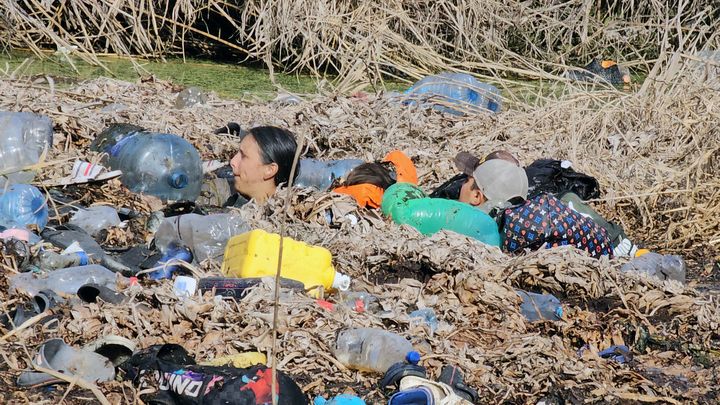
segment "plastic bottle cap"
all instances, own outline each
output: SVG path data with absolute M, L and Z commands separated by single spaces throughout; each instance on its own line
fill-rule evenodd
M 81 251 L 76 253 L 80 260 L 78 264 L 80 266 L 84 266 L 88 264 L 89 263 L 89 259 L 88 255 L 84 252 Z
M 169 184 L 174 188 L 181 189 L 187 186 L 189 182 L 188 176 L 185 174 L 180 172 L 172 173 L 168 179 Z
M 419 363 L 421 356 L 417 351 L 409 351 L 406 356 L 406 360 L 410 363 L 415 365 Z
M 346 291 L 350 288 L 351 278 L 348 276 L 338 272 L 335 272 L 335 276 L 332 284 L 332 288 L 342 291 Z
M 651 252 L 647 249 L 638 249 L 635 254 L 635 257 L 639 257 Z
M 557 306 L 555 310 L 555 315 L 556 315 L 558 319 L 562 319 L 563 315 L 563 310 L 562 306 Z

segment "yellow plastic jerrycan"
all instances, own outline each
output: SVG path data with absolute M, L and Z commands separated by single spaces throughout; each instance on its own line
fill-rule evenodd
M 280 236 L 260 229 L 256 229 L 233 237 L 228 241 L 221 270 L 226 276 L 245 278 L 275 276 L 277 271 Z M 329 250 L 321 247 L 313 246 L 285 237 L 283 241 L 283 256 L 281 272 L 282 277 L 302 282 L 307 289 L 321 285 L 326 289 L 348 290 L 350 284 L 350 277 L 340 273 L 336 272 L 332 264 L 332 256 Z M 319 290 L 314 288 L 309 293 L 314 296 L 319 296 Z

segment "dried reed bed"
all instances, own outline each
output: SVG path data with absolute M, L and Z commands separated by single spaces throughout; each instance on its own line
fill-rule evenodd
M 479 389 L 483 401 L 522 403 L 554 398 L 614 402 L 715 402 L 720 319 L 717 296 L 699 292 L 692 287 L 618 273 L 620 261 L 593 260 L 572 249 L 542 251 L 512 258 L 457 235 L 442 233 L 429 238 L 387 222 L 372 212 L 360 212 L 346 197 L 295 192 L 289 217 L 281 214 L 282 194 L 264 207 L 248 206 L 238 212 L 255 226 L 277 232 L 284 221 L 290 236 L 331 249 L 337 268 L 355 277 L 357 286 L 377 294 L 394 321 L 345 311 L 325 312 L 308 297 L 292 295 L 280 299 L 281 367 L 295 375 L 308 394 L 328 393 L 348 386 L 374 403 L 382 400 L 373 384 L 379 377 L 348 371 L 329 354 L 335 331 L 344 326 L 384 325 L 410 338 L 427 356 L 425 363 L 435 376 L 444 362 L 458 363 L 468 371 L 468 382 Z M 76 156 L 94 158 L 86 152 L 92 138 L 110 122 L 132 122 L 155 130 L 180 134 L 194 144 L 205 158 L 228 158 L 238 145 L 235 138 L 212 135 L 212 130 L 233 119 L 247 127 L 275 123 L 308 137 L 307 153 L 323 158 L 358 157 L 373 160 L 394 148 L 403 149 L 416 160 L 422 186 L 428 190 L 453 174 L 451 159 L 461 149 L 481 154 L 506 147 L 526 162 L 545 156 L 572 160 L 576 168 L 599 178 L 604 194 L 599 209 L 624 225 L 631 237 L 663 252 L 672 250 L 693 258 L 702 252 L 717 263 L 720 238 L 717 195 L 720 136 L 717 127 L 720 83 L 707 67 L 689 64 L 692 54 L 662 52 L 657 67 L 642 86 L 629 92 L 608 88 L 565 87 L 551 103 L 492 116 L 453 117 L 399 105 L 379 96 L 317 97 L 297 105 L 254 104 L 210 98 L 208 105 L 178 111 L 172 107 L 177 88 L 166 82 L 128 83 L 102 78 L 62 91 L 42 81 L 3 80 L 0 90 L 0 109 L 29 110 L 50 115 L 56 124 L 57 142 L 50 159 L 57 161 Z M 60 309 L 64 316 L 58 327 L 34 326 L 0 342 L 7 367 L 0 375 L 7 385 L 29 363 L 23 347 L 30 351 L 44 339 L 56 335 L 77 346 L 109 332 L 135 339 L 143 346 L 163 342 L 183 343 L 199 360 L 253 348 L 268 350 L 272 308 L 270 288 L 261 289 L 237 305 L 215 304 L 209 296 L 181 303 L 171 296 L 169 281 L 132 291 L 137 301 L 162 303 L 146 315 L 129 306 L 91 305 L 74 310 Z M 528 325 L 519 314 L 514 287 L 546 290 L 559 295 L 568 306 L 567 321 L 554 325 Z M 76 194 L 80 203 L 119 203 L 149 213 L 148 203 L 113 182 L 85 187 Z M 580 357 L 576 351 L 586 343 L 601 349 L 620 342 L 631 345 L 636 355 L 631 365 L 622 366 L 596 358 L 592 348 Z M 417 306 L 433 306 L 443 323 L 435 335 L 410 323 L 405 313 Z M 145 240 L 142 216 L 126 230 L 113 230 L 109 242 L 121 246 Z M 101 392 L 114 402 L 131 403 L 137 392 L 124 384 L 103 384 Z M 344 221 L 338 229 L 327 228 L 323 210 L 332 209 L 337 219 L 350 212 L 362 218 L 356 227 Z M 47 394 L 12 390 L 9 399 L 47 399 Z M 66 164 L 45 168 L 42 179 L 67 174 Z M 218 263 L 208 262 L 200 270 L 209 274 L 218 270 Z M 7 275 L 16 270 L 5 256 Z M 1 302 L 14 302 L 0 289 Z M 694 273 L 705 270 L 692 261 Z M 400 280 L 407 275 L 421 280 Z
M 479 70 L 490 76 L 518 75 L 536 78 L 549 77 L 547 72 L 559 72 L 562 66 L 583 64 L 597 56 L 635 62 L 642 69 L 649 69 L 649 64 L 659 53 L 664 39 L 676 44 L 688 36 L 708 37 L 719 14 L 716 6 L 686 0 L 629 2 L 623 1 L 575 1 L 521 2 L 514 0 L 468 1 L 400 1 L 380 2 L 280 0 L 219 1 L 180 0 L 173 2 L 127 0 L 73 1 L 68 3 L 36 0 L 0 3 L 0 17 L 9 23 L 0 26 L 0 38 L 11 45 L 39 51 L 50 46 L 66 48 L 76 46 L 84 59 L 101 64 L 96 55 L 106 53 L 156 58 L 187 53 L 231 53 L 285 69 L 315 73 L 333 72 L 352 81 L 377 84 L 387 77 L 415 78 L 442 69 Z

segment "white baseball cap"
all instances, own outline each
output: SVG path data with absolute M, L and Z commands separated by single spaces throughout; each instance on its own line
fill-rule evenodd
M 487 200 L 494 201 L 507 201 L 515 197 L 526 199 L 528 192 L 528 180 L 524 169 L 515 164 L 503 159 L 492 159 L 484 162 L 477 167 L 473 172 L 473 177 L 477 185 Z

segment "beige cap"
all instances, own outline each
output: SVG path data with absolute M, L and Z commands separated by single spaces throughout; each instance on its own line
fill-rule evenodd
M 528 188 L 528 180 L 524 169 L 508 161 L 501 159 L 492 159 L 484 162 L 477 167 L 473 172 L 473 176 L 477 185 L 487 200 L 494 201 L 506 201 L 516 197 L 527 198 Z

